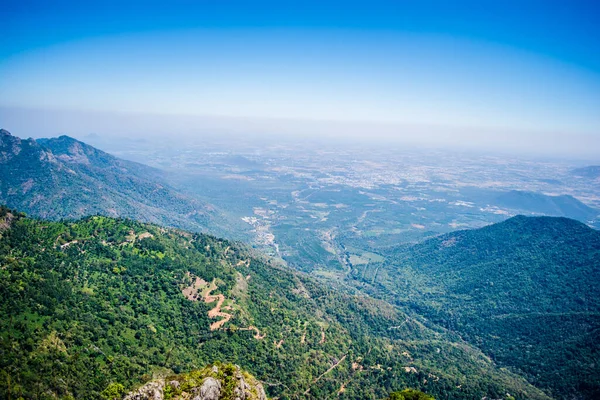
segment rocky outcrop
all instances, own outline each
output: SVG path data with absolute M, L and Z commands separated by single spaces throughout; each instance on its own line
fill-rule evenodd
M 267 400 L 267 397 L 263 386 L 261 385 L 263 384 L 258 383 L 256 387 L 257 391 L 257 396 L 258 400 Z
M 221 392 L 221 383 L 214 378 L 210 377 L 205 379 L 200 388 L 200 394 L 192 399 L 194 400 L 218 400 L 220 396 Z
M 233 391 L 234 400 L 244 400 L 251 399 L 266 400 L 266 395 L 263 386 L 259 383 L 255 383 L 254 387 L 248 384 L 244 378 L 243 374 L 238 370 L 235 376 L 237 383 Z
M 164 400 L 164 380 L 157 380 L 148 383 L 141 387 L 135 391 L 125 396 L 123 400 Z
M 123 400 L 162 400 L 166 398 L 173 400 L 268 400 L 264 388 L 260 382 L 239 367 L 231 364 L 215 364 L 202 369 L 185 374 L 170 376 L 165 379 L 160 379 L 152 381 L 125 396 Z

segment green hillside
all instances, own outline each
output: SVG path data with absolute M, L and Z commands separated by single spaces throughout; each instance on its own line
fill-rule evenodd
M 374 285 L 367 288 L 458 333 L 470 343 L 479 347 L 501 365 L 510 366 L 540 387 L 550 389 L 558 398 L 600 398 L 600 233 L 579 222 L 564 218 L 518 216 L 501 223 L 476 230 L 462 231 L 441 236 L 411 247 L 398 248 L 390 254 L 392 261 L 378 270 Z M 367 274 L 365 280 L 372 283 L 374 276 Z
M 2 208 L 0 250 L 0 398 L 53 399 L 98 399 L 107 388 L 130 390 L 157 376 L 189 372 L 216 361 L 238 364 L 262 382 L 269 397 L 284 399 L 317 398 L 378 399 L 408 387 L 422 390 L 440 399 L 516 398 L 542 399 L 549 398 L 518 376 L 498 367 L 477 349 L 425 320 L 403 314 L 384 302 L 331 290 L 311 279 L 256 256 L 239 245 L 202 234 L 194 234 L 126 220 L 95 216 L 73 222 L 52 222 L 32 220 Z

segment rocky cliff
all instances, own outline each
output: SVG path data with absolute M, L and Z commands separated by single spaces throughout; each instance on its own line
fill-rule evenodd
M 141 387 L 125 396 L 124 400 L 164 400 L 168 399 L 179 400 L 267 400 L 263 385 L 250 374 L 231 364 L 214 364 L 203 369 L 184 374 L 176 375 L 150 381 Z

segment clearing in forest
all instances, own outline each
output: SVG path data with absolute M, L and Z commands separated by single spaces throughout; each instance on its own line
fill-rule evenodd
M 205 288 L 209 283 L 201 278 L 197 277 L 193 277 L 188 271 L 186 276 L 192 279 L 191 285 L 182 289 L 182 293 L 188 300 L 193 301 L 198 300 L 198 293 L 201 289 Z
M 223 325 L 230 321 L 233 317 L 233 315 L 222 310 L 233 311 L 234 307 L 230 305 L 225 306 L 223 305 L 226 299 L 223 294 L 211 295 L 211 293 L 217 289 L 217 285 L 214 279 L 210 284 L 201 278 L 193 276 L 188 271 L 187 276 L 192 279 L 191 285 L 181 289 L 183 294 L 189 301 L 198 301 L 200 297 L 206 304 L 216 302 L 216 304 L 208 313 L 208 318 L 215 318 L 222 317 L 218 321 L 214 322 L 210 325 L 210 330 L 214 330 L 223 329 Z M 236 328 L 239 330 L 247 330 L 255 332 L 253 336 L 256 340 L 261 340 L 265 338 L 266 334 L 261 334 L 260 330 L 254 326 L 249 326 L 246 328 Z M 245 281 L 242 276 L 241 281 L 247 286 L 246 279 Z

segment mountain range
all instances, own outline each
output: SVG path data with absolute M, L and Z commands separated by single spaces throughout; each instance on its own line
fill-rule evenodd
M 66 218 L 72 219 L 95 214 L 127 218 L 197 231 L 205 231 L 209 226 L 211 232 L 226 233 L 222 227 L 226 224 L 221 214 L 211 205 L 185 195 L 175 189 L 168 184 L 162 171 L 137 163 L 120 159 L 68 136 L 48 139 L 21 139 L 4 130 L 0 130 L 0 204 L 5 204 L 37 217 L 56 220 Z

